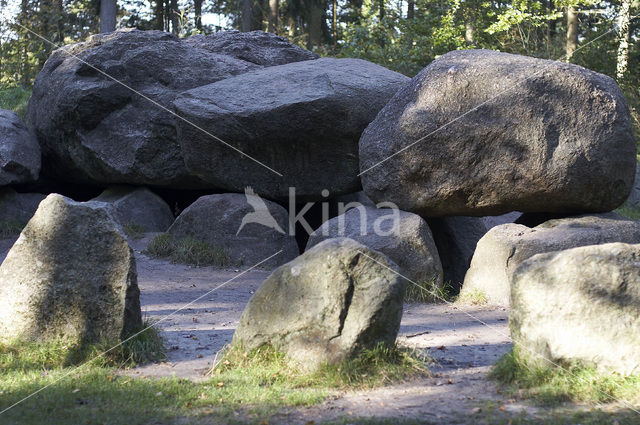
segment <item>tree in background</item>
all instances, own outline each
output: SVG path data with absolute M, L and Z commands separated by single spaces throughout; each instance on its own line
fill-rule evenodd
M 111 32 L 115 31 L 116 27 L 117 4 L 117 0 L 100 0 L 100 32 L 103 33 Z

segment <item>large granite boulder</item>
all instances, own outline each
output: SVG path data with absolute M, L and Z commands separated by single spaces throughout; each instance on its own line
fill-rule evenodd
M 187 122 L 178 122 L 178 138 L 183 149 L 187 169 L 211 185 L 233 191 L 242 191 L 247 184 L 263 195 L 273 199 L 287 199 L 290 187 L 294 187 L 299 200 L 322 200 L 321 191 L 328 190 L 333 196 L 360 190 L 360 179 L 358 175 L 358 141 L 363 130 L 408 78 L 375 64 L 363 60 L 323 58 L 318 60 L 298 62 L 266 68 L 187 91 L 174 101 L 176 112 L 187 120 L 240 150 L 234 150 Z
M 248 189 L 246 194 L 231 193 L 210 195 L 201 197 L 182 212 L 168 230 L 169 234 L 178 239 L 190 237 L 209 243 L 212 247 L 226 250 L 232 263 L 253 266 L 259 263 L 264 267 L 274 267 L 286 263 L 300 254 L 295 238 L 289 231 L 289 216 L 286 210 L 278 204 L 261 198 Z M 262 261 L 272 256 L 267 262 Z
M 102 203 L 79 203 L 53 193 L 44 200 L 17 240 L 0 267 L 0 341 L 7 342 L 18 340 L 32 340 L 45 341 L 61 338 L 84 343 L 118 340 L 142 325 L 135 259 L 121 230 Z
M 385 255 L 399 266 L 399 270 L 401 274 L 417 284 L 423 284 L 432 282 L 437 286 L 442 286 L 443 280 L 443 272 L 437 249 L 428 225 L 420 216 L 410 213 L 393 209 L 381 209 L 361 206 L 351 209 L 344 214 L 327 221 L 310 235 L 306 248 L 307 251 L 319 243 L 327 239 L 341 237 L 349 238 Z
M 234 30 L 216 32 L 208 35 L 194 35 L 185 40 L 186 44 L 208 50 L 214 53 L 224 54 L 251 63 L 262 66 L 273 66 L 302 61 L 318 59 L 319 55 L 290 43 L 284 38 L 271 33 L 260 31 L 242 32 Z
M 561 219 L 551 220 L 533 228 L 511 223 L 494 227 L 478 242 L 470 267 L 465 277 L 462 293 L 481 291 L 491 304 L 509 305 L 512 274 L 522 262 L 537 254 L 568 249 L 581 246 L 595 245 L 613 242 L 640 243 L 640 223 L 626 219 L 614 213 L 597 215 L 587 215 Z
M 122 183 L 181 188 L 194 188 L 211 186 L 186 171 L 181 150 L 176 138 L 176 122 L 182 120 L 174 114 L 171 103 L 180 92 L 264 67 L 226 54 L 223 45 L 218 52 L 205 36 L 189 42 L 168 33 L 157 31 L 119 30 L 111 33 L 94 35 L 84 42 L 65 46 L 53 52 L 35 81 L 32 97 L 27 108 L 27 120 L 34 128 L 43 149 L 44 164 L 43 173 L 58 179 L 84 183 Z M 278 57 L 278 50 L 284 50 L 281 60 L 301 60 L 315 57 L 275 36 L 245 35 L 234 33 L 223 36 L 227 41 L 243 44 L 253 52 L 274 41 L 264 55 Z
M 458 292 L 464 280 L 465 275 L 468 270 L 478 242 L 486 232 L 487 228 L 482 218 L 458 216 L 458 217 L 433 218 L 426 220 L 431 230 L 440 258 L 443 267 L 444 281 L 450 285 L 454 292 Z
M 583 213 L 611 211 L 624 202 L 632 187 L 636 161 L 636 147 L 628 108 L 620 89 L 610 77 L 570 64 L 485 50 L 462 50 L 445 54 L 434 61 L 400 90 L 366 129 L 360 141 L 360 166 L 364 191 L 374 201 L 392 201 L 402 209 L 427 217 L 453 215 L 477 216 L 502 214 L 510 211 Z
M 530 363 L 549 365 L 549 361 L 562 364 L 577 362 L 589 366 L 594 366 L 603 371 L 625 374 L 640 374 L 640 276 L 640 245 L 612 243 L 602 245 L 580 247 L 557 252 L 536 255 L 521 264 L 514 273 L 511 297 L 510 324 L 511 334 L 517 349 Z
M 35 213 L 41 201 L 45 199 L 45 195 L 38 193 L 18 193 L 11 187 L 0 188 L 0 223 L 12 223 L 24 226 L 31 218 Z
M 243 313 L 233 338 L 232 345 L 239 345 L 248 350 L 270 345 L 284 352 L 291 360 L 313 370 L 323 363 L 336 363 L 364 348 L 370 348 L 380 343 L 394 345 L 401 321 L 405 281 L 396 272 L 397 266 L 385 256 L 352 240 L 343 238 L 325 240 L 299 257 L 275 270 L 253 295 Z
M 10 111 L 0 109 L 0 186 L 19 183 L 24 183 L 37 180 L 39 176 L 41 165 L 41 150 L 35 135 L 30 131 L 16 114 Z
M 140 228 L 146 232 L 164 232 L 170 227 L 174 220 L 173 214 L 168 204 L 160 197 L 148 189 L 139 187 L 121 186 L 113 186 L 104 191 L 104 192 L 93 200 L 110 204 L 114 218 L 124 227 L 133 225 Z

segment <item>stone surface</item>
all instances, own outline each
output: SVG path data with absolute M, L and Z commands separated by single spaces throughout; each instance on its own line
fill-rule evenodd
M 514 273 L 511 300 L 510 325 L 512 338 L 521 351 L 532 363 L 563 362 L 579 362 L 608 372 L 613 371 L 623 374 L 640 373 L 640 249 L 640 245 L 612 243 L 602 245 L 580 247 L 557 252 L 536 255 L 521 264 Z
M 511 212 L 509 213 L 498 216 L 486 216 L 482 218 L 482 220 L 487 230 L 488 230 L 499 225 L 508 223 L 512 223 L 519 219 L 523 215 L 518 212 Z
M 465 275 L 468 270 L 478 242 L 486 232 L 486 226 L 481 218 L 460 216 L 460 217 L 431 218 L 426 220 L 431 230 L 440 258 L 442 264 L 444 276 L 444 281 L 450 284 L 454 291 L 458 291 L 462 285 Z
M 636 208 L 640 208 L 640 164 L 636 164 L 636 167 L 634 183 L 632 190 L 626 202 L 626 204 L 632 207 Z
M 591 215 L 551 220 L 533 228 L 517 224 L 504 224 L 491 229 L 478 243 L 470 268 L 465 277 L 462 293 L 481 291 L 490 303 L 509 306 L 511 280 L 512 274 L 521 263 L 536 254 L 562 250 L 582 246 L 603 244 L 611 242 L 640 243 L 640 223 L 626 219 L 614 213 Z
M 10 111 L 0 109 L 0 186 L 18 183 L 24 183 L 37 180 L 39 176 L 41 165 L 41 150 L 35 135 L 30 131 L 16 114 Z
M 397 270 L 397 266 L 385 256 L 349 239 L 342 238 L 327 240 L 317 245 L 299 257 L 275 270 L 254 294 L 243 313 L 231 344 L 240 344 L 248 351 L 268 344 L 285 352 L 289 358 L 311 369 L 323 363 L 336 363 L 364 348 L 374 346 L 378 343 L 394 344 L 396 339 L 400 324 L 405 286 L 404 280 L 390 269 Z
M 0 337 L 1 341 L 24 340 L 46 341 L 60 337 L 79 342 L 115 341 L 142 325 L 135 259 L 123 234 L 103 204 L 93 202 L 79 203 L 53 193 L 44 200 L 11 249 L 0 267 Z
M 261 264 L 262 267 L 274 267 L 283 264 L 299 255 L 298 247 L 294 236 L 289 236 L 289 217 L 287 211 L 276 203 L 262 199 L 254 194 L 249 195 L 229 193 L 204 196 L 200 198 L 182 212 L 167 232 L 177 238 L 192 237 L 209 243 L 212 247 L 223 249 L 228 252 L 231 262 L 235 264 L 251 267 L 282 250 L 278 255 Z
M 327 189 L 333 196 L 360 190 L 360 180 L 358 176 L 358 141 L 363 130 L 408 78 L 375 64 L 363 60 L 323 58 L 266 68 L 187 91 L 174 101 L 176 112 L 201 128 L 213 134 L 252 158 L 246 157 L 185 122 L 178 122 L 178 135 L 188 170 L 214 186 L 233 191 L 242 191 L 247 184 L 264 196 L 274 199 L 288 199 L 290 186 L 295 188 L 298 200 L 322 200 L 321 191 Z
M 225 54 L 223 46 L 217 52 L 206 37 L 188 42 L 163 31 L 119 30 L 112 33 L 91 36 L 86 42 L 65 46 L 53 52 L 36 79 L 27 111 L 27 120 L 34 128 L 43 149 L 44 165 L 43 174 L 63 180 L 84 183 L 122 183 L 180 188 L 201 188 L 211 186 L 187 172 L 181 150 L 176 138 L 176 121 L 182 121 L 173 114 L 172 101 L 180 92 L 263 67 Z M 234 33 L 219 37 L 239 46 L 245 43 L 249 50 L 256 51 L 264 45 L 260 38 Z M 289 52 L 301 50 L 278 40 L 264 53 L 275 57 L 279 49 Z M 285 52 L 282 60 L 291 55 Z
M 31 218 L 37 209 L 39 204 L 46 196 L 39 193 L 17 193 L 13 188 L 0 188 L 0 222 L 6 221 L 19 223 L 25 225 Z
M 109 203 L 112 207 L 114 217 L 123 227 L 133 225 L 139 226 L 146 232 L 164 232 L 170 227 L 174 220 L 173 214 L 167 203 L 157 195 L 148 189 L 125 186 L 113 186 L 104 191 L 104 192 L 93 200 L 96 201 Z
M 424 217 L 499 215 L 510 211 L 583 213 L 611 211 L 623 203 L 631 190 L 636 161 L 636 147 L 628 109 L 622 93 L 613 79 L 575 65 L 485 50 L 462 50 L 448 53 L 435 60 L 400 90 L 366 129 L 360 141 L 360 165 L 364 190 L 371 199 L 395 202 L 401 209 L 417 213 Z
M 261 31 L 242 32 L 235 30 L 217 32 L 207 35 L 194 35 L 185 40 L 186 44 L 197 47 L 216 53 L 228 55 L 247 62 L 262 66 L 272 66 L 308 60 L 319 59 L 318 55 L 288 42 L 285 38 Z
M 309 237 L 306 250 L 327 239 L 341 237 L 349 238 L 385 255 L 399 266 L 399 270 L 401 274 L 417 284 L 431 282 L 440 287 L 443 282 L 443 272 L 437 249 L 428 225 L 425 220 L 414 214 L 397 210 L 365 207 L 351 209 L 342 215 L 328 220 Z M 411 281 L 406 284 L 411 285 Z

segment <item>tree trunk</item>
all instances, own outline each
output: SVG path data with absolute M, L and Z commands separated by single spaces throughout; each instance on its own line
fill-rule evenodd
M 567 26 L 566 49 L 566 60 L 569 61 L 578 46 L 578 16 L 576 10 L 572 7 L 567 7 Z
M 245 32 L 249 32 L 252 30 L 253 18 L 253 0 L 243 0 L 242 6 L 243 6 L 242 10 L 242 14 L 241 31 Z
M 337 40 L 338 36 L 337 31 L 337 23 L 338 9 L 337 0 L 333 0 L 332 11 L 333 14 L 332 19 L 332 26 L 333 40 L 334 50 L 336 49 L 337 45 Z
M 171 30 L 173 34 L 178 35 L 180 34 L 180 19 L 178 7 L 178 0 L 170 0 L 170 14 Z
M 101 0 L 100 5 L 100 33 L 106 33 L 115 31 L 116 23 L 117 4 L 117 0 Z
M 195 25 L 197 30 L 201 31 L 202 29 L 202 8 L 203 0 L 194 0 Z
M 273 34 L 278 34 L 278 24 L 279 0 L 269 0 L 269 4 L 268 27 L 268 32 L 275 33 Z
M 619 44 L 617 52 L 617 61 L 616 76 L 619 82 L 622 81 L 627 71 L 628 65 L 630 34 L 631 1 L 632 0 L 622 0 L 621 8 L 618 19 L 618 26 Z
M 310 0 L 309 26 L 309 47 L 310 51 L 314 46 L 319 46 L 321 42 L 322 26 L 322 21 L 324 14 L 324 10 L 322 6 L 321 0 Z
M 384 0 L 379 0 L 379 19 L 381 22 L 384 18 L 385 14 L 385 4 Z
M 164 21 L 164 9 L 165 7 L 164 0 L 155 0 L 154 7 L 154 29 L 163 31 L 165 30 Z
M 407 19 L 414 19 L 415 15 L 415 0 L 408 0 L 407 13 Z

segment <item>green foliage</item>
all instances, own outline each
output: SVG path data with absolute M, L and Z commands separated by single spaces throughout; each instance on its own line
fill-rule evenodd
M 612 402 L 620 400 L 635 405 L 640 405 L 640 375 L 624 376 L 600 373 L 596 369 L 575 364 L 568 364 L 561 367 L 550 367 L 530 364 L 517 347 L 499 359 L 489 376 L 499 382 L 510 393 L 530 398 L 544 404 L 552 404 L 567 401 Z
M 0 221 L 0 239 L 7 239 L 19 235 L 26 224 L 13 219 L 5 220 Z
M 31 95 L 31 90 L 28 90 L 21 87 L 11 87 L 9 88 L 0 89 L 0 109 L 11 110 L 23 118 L 26 110 L 27 103 Z
M 428 367 L 432 360 L 416 350 L 381 344 L 372 349 L 364 350 L 353 358 L 347 359 L 336 365 L 324 365 L 314 372 L 309 372 L 287 360 L 282 352 L 267 346 L 248 352 L 237 346 L 228 349 L 211 371 L 217 381 L 222 377 L 239 377 L 252 379 L 252 383 L 261 382 L 262 386 L 286 385 L 293 389 L 357 389 L 370 388 L 411 378 L 430 376 Z M 253 380 L 253 374 L 258 380 Z M 226 394 L 231 399 L 232 394 Z
M 4 371 L 19 371 L 23 372 L 56 369 L 77 365 L 89 360 L 94 365 L 105 366 L 125 365 L 130 366 L 163 360 L 165 356 L 164 344 L 159 332 L 149 321 L 145 321 L 141 329 L 131 334 L 131 339 L 125 338 L 125 342 L 115 341 L 106 341 L 95 344 L 83 345 L 70 343 L 62 339 L 44 342 L 15 342 L 8 344 L 0 344 L 0 369 Z
M 438 303 L 447 302 L 452 299 L 452 295 L 453 287 L 450 282 L 445 282 L 441 285 L 437 285 L 434 279 L 419 285 L 411 282 L 407 282 L 404 300 L 406 302 L 431 303 Z
M 232 263 L 227 250 L 217 247 L 213 247 L 208 243 L 192 237 L 177 239 L 169 234 L 165 233 L 156 236 L 149 244 L 147 248 L 146 253 L 155 258 L 167 258 L 176 263 L 193 265 L 198 267 L 207 266 L 227 267 L 231 265 Z
M 482 291 L 478 289 L 473 290 L 460 293 L 456 299 L 456 303 L 471 305 L 484 305 L 488 303 L 487 295 Z
M 140 239 L 144 236 L 145 230 L 143 227 L 135 223 L 130 223 L 123 226 L 124 231 L 127 236 L 133 239 Z

